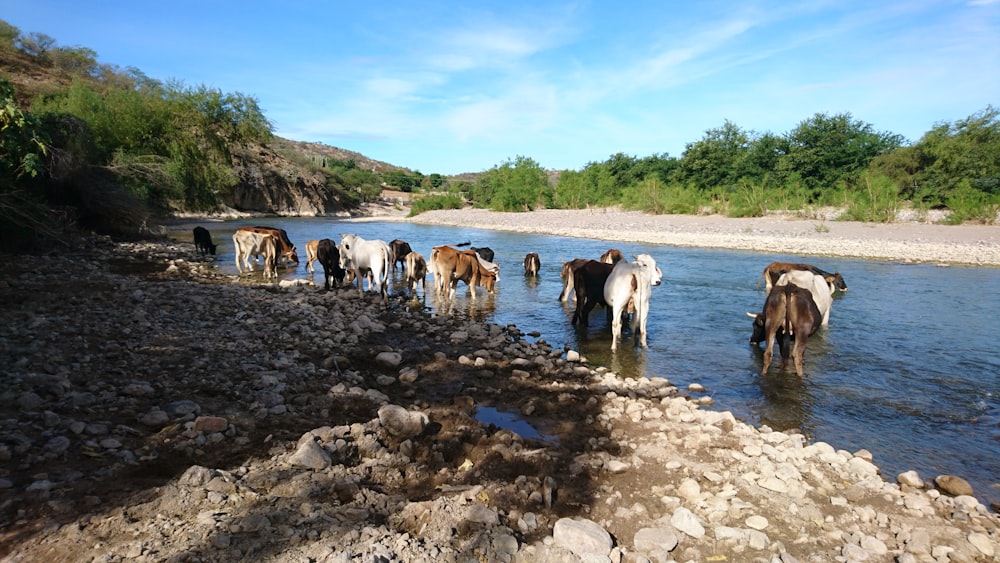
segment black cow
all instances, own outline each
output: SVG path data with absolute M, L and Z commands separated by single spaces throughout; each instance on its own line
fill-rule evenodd
M 198 251 L 203 255 L 207 254 L 215 255 L 216 251 L 217 245 L 213 243 L 210 232 L 206 229 L 200 226 L 198 226 L 193 228 L 194 243 Z
M 317 259 L 323 267 L 324 273 L 324 289 L 329 290 L 331 286 L 331 277 L 337 286 L 343 283 L 347 271 L 340 266 L 340 254 L 336 244 L 330 239 L 322 239 L 318 241 L 317 250 Z
M 589 325 L 589 314 L 596 305 L 600 304 L 607 309 L 610 323 L 610 311 L 604 297 L 604 287 L 609 276 L 614 268 L 614 265 L 594 260 L 590 260 L 573 270 L 574 286 L 576 297 L 576 308 L 572 320 L 572 325 L 581 324 L 585 326 Z
M 488 262 L 494 262 L 494 251 L 488 247 L 484 247 L 480 248 L 470 247 L 472 251 L 473 250 L 484 260 Z

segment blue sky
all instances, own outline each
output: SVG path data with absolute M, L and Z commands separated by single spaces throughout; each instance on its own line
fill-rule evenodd
M 817 113 L 851 113 L 854 118 L 915 141 L 936 123 L 964 118 L 1000 101 L 1000 0 L 929 1 L 921 0 L 787 2 L 778 0 L 746 0 L 738 2 L 448 1 L 329 2 L 306 0 L 259 2 L 210 0 L 158 2 L 105 0 L 0 0 L 0 17 L 26 33 L 39 32 L 53 37 L 59 45 L 93 48 L 101 63 L 135 67 L 159 81 L 174 79 L 255 97 L 281 137 L 332 145 L 425 173 L 451 174 L 483 171 L 522 155 L 549 169 L 578 169 L 619 152 L 638 157 L 665 153 L 680 157 L 685 147 L 728 120 L 746 131 L 785 133 Z

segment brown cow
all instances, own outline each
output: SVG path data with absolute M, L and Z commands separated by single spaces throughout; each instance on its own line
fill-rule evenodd
M 396 269 L 396 264 L 399 263 L 403 268 L 407 267 L 405 261 L 406 257 L 412 250 L 408 243 L 399 239 L 395 239 L 389 243 L 389 245 L 392 255 L 391 271 L 395 273 Z
M 600 256 L 600 261 L 605 263 L 612 264 L 616 264 L 624 258 L 620 250 L 616 249 L 610 249 Z
M 766 293 L 769 293 L 781 275 L 793 271 L 807 271 L 824 277 L 828 283 L 832 285 L 834 289 L 846 292 L 848 288 L 844 279 L 839 272 L 830 273 L 809 264 L 799 263 L 774 262 L 765 267 L 757 283 L 758 288 L 763 281 L 765 284 Z
M 791 352 L 797 375 L 802 378 L 804 372 L 803 365 L 804 355 L 807 339 L 818 330 L 822 323 L 822 316 L 809 290 L 790 284 L 775 286 L 766 299 L 762 313 L 754 316 L 754 328 L 755 338 L 758 333 L 762 332 L 766 343 L 761 374 L 766 376 L 773 357 L 773 347 L 776 340 L 782 359 L 781 369 L 786 369 L 789 356 L 789 341 L 794 334 L 794 345 Z
M 523 262 L 525 276 L 538 276 L 540 268 L 540 259 L 538 253 L 531 252 L 526 255 Z
M 262 226 L 257 226 L 253 227 L 243 227 L 237 230 L 244 231 L 257 232 L 274 236 L 279 254 L 283 257 L 286 266 L 291 263 L 297 266 L 299 263 L 299 258 L 295 247 L 291 242 L 285 230 L 277 228 Z
M 314 239 L 307 242 L 305 246 L 307 257 L 307 269 L 310 273 L 314 273 L 313 263 L 319 258 L 317 254 L 319 241 L 320 240 Z
M 448 297 L 453 297 L 459 281 L 463 281 L 470 287 L 471 295 L 475 299 L 477 285 L 485 288 L 492 294 L 499 277 L 499 266 L 481 259 L 474 250 L 459 251 L 449 246 L 445 245 L 433 247 L 431 255 L 430 268 L 435 278 L 435 290 L 441 294 L 447 290 Z
M 576 268 L 590 261 L 589 259 L 582 258 L 578 258 L 568 262 L 563 262 L 560 275 L 563 279 L 563 289 L 559 297 L 559 301 L 563 302 L 569 300 L 571 293 L 575 300 L 574 285 L 574 280 L 573 273 Z
M 406 283 L 410 290 L 411 294 L 415 294 L 418 283 L 420 285 L 425 296 L 426 296 L 426 278 L 428 271 L 428 266 L 426 260 L 420 253 L 411 251 L 406 255 L 405 264 Z

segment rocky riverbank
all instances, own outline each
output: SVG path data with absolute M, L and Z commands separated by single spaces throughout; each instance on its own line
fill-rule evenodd
M 0 402 L 0 553 L 3 561 L 870 561 L 995 561 L 1000 554 L 1000 521 L 955 477 L 881 474 L 866 451 L 849 452 L 793 434 L 748 426 L 729 414 L 702 410 L 700 388 L 678 389 L 665 380 L 625 380 L 569 350 L 551 348 L 533 327 L 500 326 L 426 313 L 419 304 L 395 295 L 386 306 L 351 289 L 320 291 L 306 279 L 274 284 L 220 274 L 188 244 L 161 242 L 122 244 L 100 241 L 71 255 L 32 257 L 31 269 L 0 272 L 5 313 L 0 321 L 0 361 L 5 367 Z M 539 434 L 503 421 L 502 411 Z

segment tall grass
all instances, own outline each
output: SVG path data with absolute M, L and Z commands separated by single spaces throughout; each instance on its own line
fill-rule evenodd
M 688 214 L 697 213 L 701 205 L 702 196 L 695 188 L 678 184 L 665 184 L 654 177 L 650 177 L 623 190 L 622 197 L 622 206 L 627 209 L 640 210 L 656 214 Z
M 901 204 L 898 185 L 887 176 L 879 175 L 872 177 L 865 175 L 860 187 L 845 190 L 845 203 L 846 209 L 840 220 L 889 223 L 895 220 Z
M 950 224 L 959 224 L 970 221 L 988 224 L 994 224 L 1000 211 L 1000 196 L 991 196 L 979 190 L 972 188 L 968 181 L 962 180 L 946 199 L 946 205 L 950 211 L 945 223 Z

